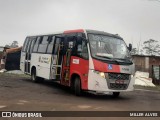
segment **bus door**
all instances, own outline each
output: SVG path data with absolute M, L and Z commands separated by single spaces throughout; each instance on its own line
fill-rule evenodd
M 26 49 L 25 60 L 25 70 L 24 68 L 25 72 L 26 73 L 30 73 L 30 67 L 31 53 L 33 48 L 34 42 L 35 44 L 36 37 L 31 37 L 33 38 L 29 38 L 29 40 L 28 45 Z
M 58 80 L 62 79 L 61 78 L 61 74 L 62 66 L 63 56 L 62 52 L 64 44 L 63 46 L 63 37 L 60 37 L 56 36 L 55 39 L 55 41 L 53 49 L 52 61 L 51 68 L 51 79 Z
M 25 63 L 26 53 L 27 45 L 29 41 L 29 38 L 26 38 L 24 43 L 23 46 L 22 50 L 21 55 L 20 67 L 21 71 L 25 72 Z
M 66 40 L 65 46 L 64 50 L 65 49 L 64 57 L 62 75 L 62 79 L 61 83 L 64 85 L 67 85 L 68 87 L 69 83 L 70 67 L 71 56 L 74 46 L 75 48 L 76 41 L 76 37 L 74 36 L 68 36 L 64 39 L 66 39 L 65 42 Z

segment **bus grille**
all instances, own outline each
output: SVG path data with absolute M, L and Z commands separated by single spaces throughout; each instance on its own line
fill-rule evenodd
M 129 74 L 115 73 L 108 73 L 109 80 L 110 79 L 123 80 L 129 80 Z
M 123 90 L 127 89 L 130 82 L 130 75 L 129 74 L 119 73 L 108 73 L 108 77 L 106 78 L 108 86 L 109 89 L 116 90 Z M 118 82 L 121 81 L 119 82 L 121 83 L 116 83 Z M 117 81 L 118 79 L 119 81 Z M 121 82 L 122 80 L 122 84 Z
M 127 84 L 122 84 L 110 83 L 110 89 L 120 90 L 124 90 L 127 89 L 128 84 L 127 86 Z

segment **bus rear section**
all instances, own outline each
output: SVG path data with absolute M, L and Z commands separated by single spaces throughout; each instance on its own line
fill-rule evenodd
M 43 35 L 31 36 L 27 37 L 25 41 L 22 49 L 21 60 L 21 70 L 27 74 L 30 74 L 33 81 L 38 83 L 44 79 L 48 80 L 57 81 L 62 85 L 68 86 L 73 90 L 76 95 L 80 95 L 82 91 L 86 91 L 94 93 L 112 94 L 115 96 L 119 96 L 119 92 L 132 91 L 133 89 L 134 80 L 132 76 L 134 73 L 134 65 L 131 58 L 130 54 L 131 46 L 127 47 L 124 41 L 120 36 L 111 34 L 104 32 L 92 30 L 86 30 L 80 29 L 78 30 L 70 30 L 55 34 Z

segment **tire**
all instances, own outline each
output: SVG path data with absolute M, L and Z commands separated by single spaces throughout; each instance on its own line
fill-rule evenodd
M 79 77 L 76 77 L 74 83 L 74 92 L 76 96 L 80 96 L 81 94 L 81 81 Z
M 74 95 L 74 81 L 71 81 L 70 90 Z
M 113 97 L 115 98 L 119 97 L 120 93 L 121 92 L 113 92 Z
M 39 77 L 36 76 L 36 69 L 34 68 L 31 73 L 31 80 L 36 83 L 39 83 L 43 81 L 43 79 Z

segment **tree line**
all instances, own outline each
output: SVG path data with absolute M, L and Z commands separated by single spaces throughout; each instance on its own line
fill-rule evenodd
M 18 41 L 13 41 L 12 43 L 4 45 L 6 46 L 5 47 L 9 48 L 13 48 L 20 47 L 18 45 Z
M 151 39 L 148 40 L 143 42 L 141 49 L 137 48 L 133 48 L 131 52 L 132 55 L 147 55 L 154 56 L 152 55 L 156 56 L 159 56 L 160 54 L 160 46 L 157 40 Z

